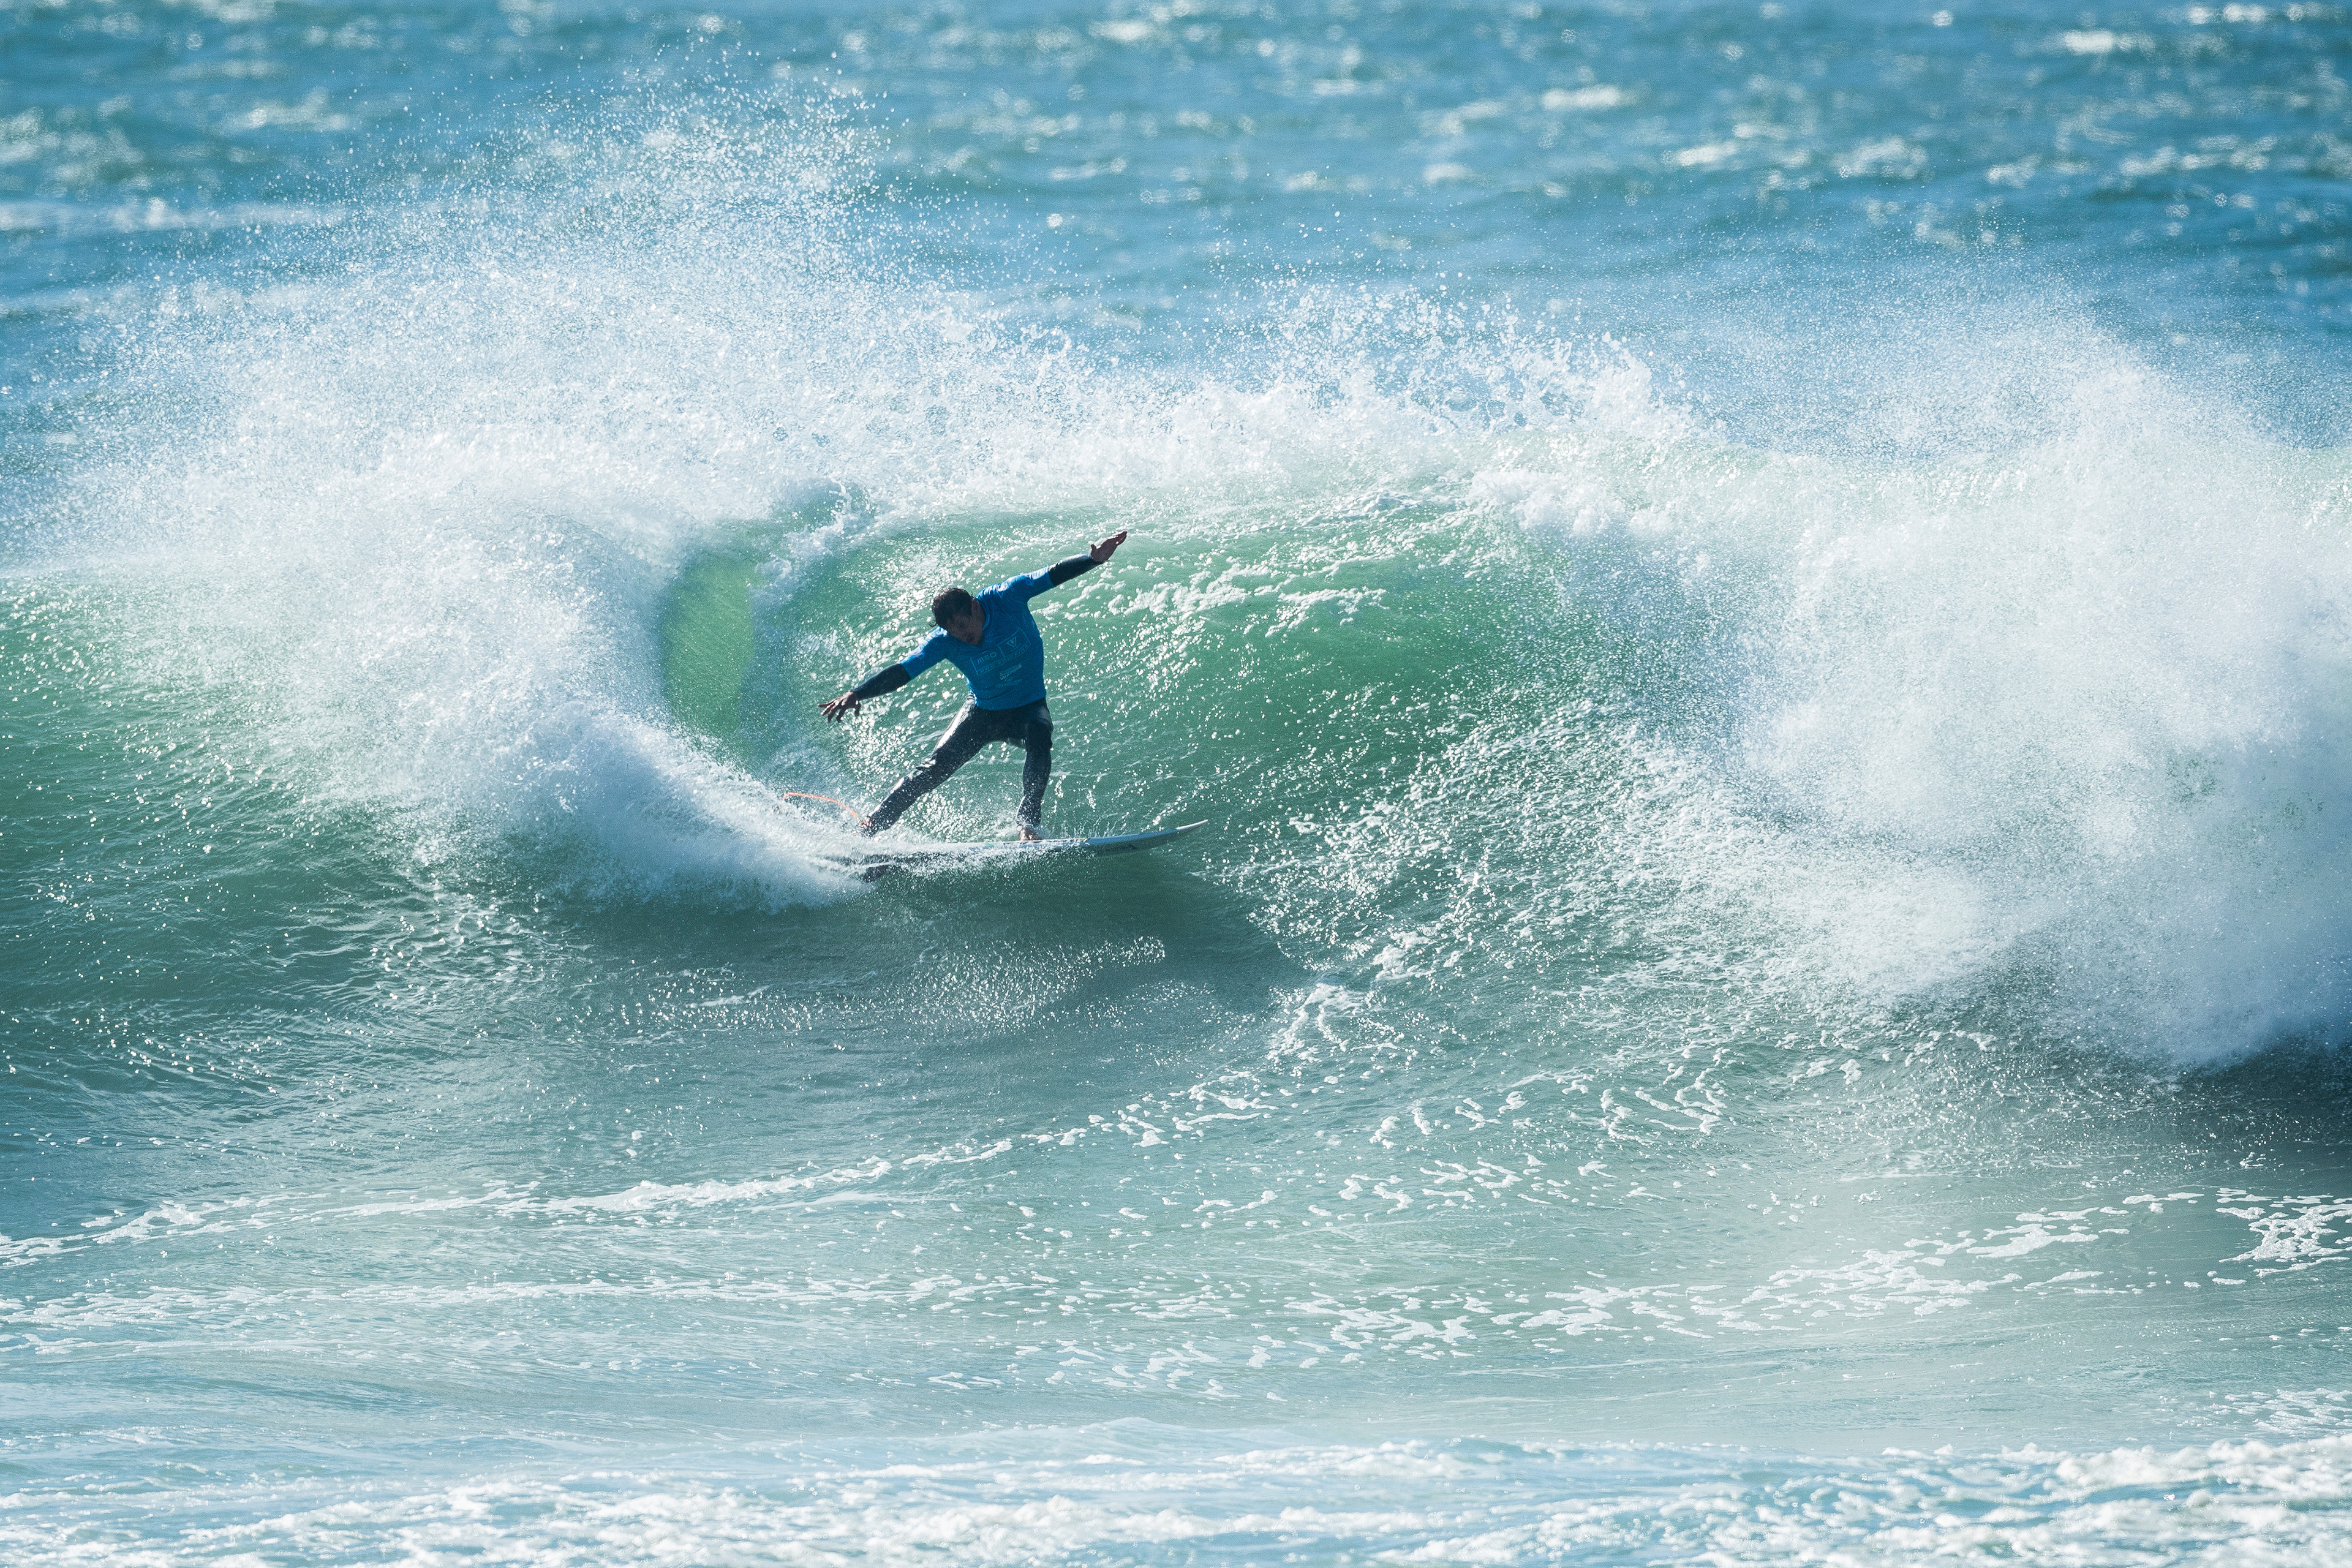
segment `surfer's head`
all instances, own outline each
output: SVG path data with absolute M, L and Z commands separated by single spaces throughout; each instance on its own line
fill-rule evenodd
M 945 589 L 934 597 L 931 607 L 935 624 L 967 644 L 978 645 L 985 623 L 983 615 L 971 593 L 959 586 Z

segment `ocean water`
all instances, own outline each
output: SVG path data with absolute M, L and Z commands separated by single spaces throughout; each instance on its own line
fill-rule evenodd
M 310 1564 L 2352 1563 L 2352 12 L 2333 5 L 1402 4 L 409 5 L 248 0 L 4 0 L 0 50 L 0 1560 L 17 1567 Z M 814 706 L 912 644 L 935 586 L 1031 569 L 1125 527 L 1116 561 L 1038 603 L 1060 735 L 1049 832 L 1210 825 L 1153 856 L 856 879 L 842 815 L 783 790 L 874 802 L 958 706 L 944 672 L 829 728 Z M 920 837 L 1006 837 L 1020 762 L 993 752 L 908 818 Z

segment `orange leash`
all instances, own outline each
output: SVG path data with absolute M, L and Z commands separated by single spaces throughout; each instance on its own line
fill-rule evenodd
M 845 812 L 863 827 L 867 820 L 854 808 L 832 797 L 801 792 L 780 792 L 780 798 L 799 798 L 809 799 L 833 805 Z

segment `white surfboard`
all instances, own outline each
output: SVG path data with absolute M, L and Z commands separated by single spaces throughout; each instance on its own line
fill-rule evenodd
M 1157 847 L 1201 828 L 1205 820 L 1171 827 L 1129 834 L 1021 842 L 927 844 L 898 846 L 877 844 L 856 857 L 856 865 L 869 870 L 898 867 L 938 867 L 950 864 L 986 864 L 1010 860 L 1024 861 L 1041 857 L 1081 852 L 1100 855 L 1126 853 Z

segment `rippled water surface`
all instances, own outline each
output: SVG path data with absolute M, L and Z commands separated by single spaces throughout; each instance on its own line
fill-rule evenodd
M 2352 535 L 2346 398 L 2352 217 L 2352 13 L 2321 5 L 2149 8 L 1494 4 L 501 6 L 0 3 L 0 1554 L 13 1564 L 1473 1562 L 2352 1563 L 2347 1026 L 2352 1026 Z M 1034 569 L 1122 528 L 1116 561 L 1037 601 L 1057 731 L 1050 832 L 1210 825 L 1153 855 L 857 878 L 845 818 L 794 791 L 870 804 L 926 752 L 962 695 L 943 671 L 829 728 L 814 706 L 913 645 L 936 587 Z M 1020 762 L 994 751 L 908 817 L 918 838 L 1006 837 Z

